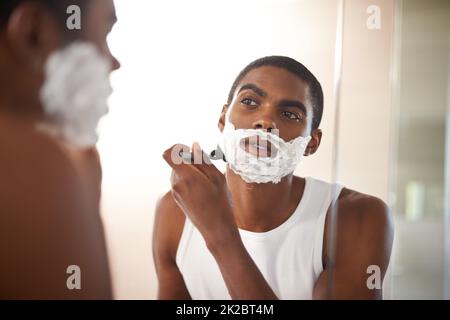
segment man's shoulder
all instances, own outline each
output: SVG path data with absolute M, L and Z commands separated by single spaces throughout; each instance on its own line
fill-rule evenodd
M 162 195 L 158 200 L 156 204 L 155 215 L 156 219 L 171 220 L 175 220 L 179 222 L 184 222 L 185 217 L 183 212 L 175 201 L 171 191 L 168 191 Z
M 75 165 L 70 156 L 60 144 L 45 135 L 32 130 L 15 130 L 12 128 L 9 135 L 0 140 L 0 147 L 2 151 L 0 155 L 0 175 L 2 176 L 0 187 L 2 194 L 21 194 L 26 190 L 31 194 L 45 198 L 48 196 L 54 198 L 62 194 L 66 197 L 70 195 L 77 195 L 77 190 L 81 190 L 80 178 Z
M 337 200 L 339 216 L 341 220 L 350 220 L 353 222 L 365 222 L 386 221 L 390 219 L 391 215 L 389 208 L 383 200 L 377 197 L 354 190 L 343 187 Z M 332 185 L 331 183 L 320 179 L 309 177 L 314 180 L 319 181 L 325 185 Z M 296 176 L 294 177 L 298 180 L 304 179 L 303 178 Z
M 342 252 L 351 252 L 347 255 L 343 255 L 353 259 L 355 252 L 363 247 L 366 255 L 384 256 L 391 251 L 390 247 L 394 232 L 392 214 L 385 202 L 376 197 L 352 190 L 344 188 L 341 193 L 337 202 L 336 220 L 337 224 L 337 236 L 338 246 Z M 323 261 L 327 260 L 328 247 L 329 239 L 328 239 L 332 215 L 328 214 L 326 220 L 324 238 Z
M 343 188 L 341 193 L 337 202 L 338 206 L 338 215 L 340 224 L 344 227 L 371 228 L 385 229 L 387 230 L 392 228 L 393 220 L 391 211 L 384 201 L 377 197 L 359 192 L 351 189 Z
M 0 131 L 0 211 L 0 232 L 10 240 L 0 246 L 2 261 L 9 262 L 2 267 L 4 286 L 13 288 L 21 285 L 13 279 L 24 279 L 19 283 L 28 283 L 21 296 L 40 297 L 64 297 L 69 296 L 110 298 L 109 273 L 104 238 L 99 212 L 98 202 L 91 201 L 73 157 L 58 141 L 36 131 L 34 127 L 8 122 Z M 86 275 L 85 289 L 77 293 L 70 293 L 59 285 L 65 282 L 64 271 L 73 261 L 82 267 Z M 25 272 L 24 265 L 28 266 L 36 272 Z M 39 291 L 45 281 L 47 290 L 43 292 Z M 39 259 L 34 253 L 39 251 Z

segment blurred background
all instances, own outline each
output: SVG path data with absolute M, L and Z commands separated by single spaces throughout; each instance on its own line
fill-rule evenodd
M 450 299 L 450 183 L 449 77 L 450 73 L 450 0 L 345 0 L 190 0 L 115 0 L 118 22 L 109 39 L 111 49 L 123 65 L 113 76 L 114 93 L 110 100 L 111 113 L 101 124 L 99 148 L 103 166 L 102 217 L 106 228 L 115 299 L 156 299 L 157 282 L 153 264 L 151 238 L 156 200 L 169 189 L 170 170 L 161 157 L 163 151 L 175 143 L 191 144 L 197 140 L 204 149 L 211 150 L 219 139 L 217 121 L 231 85 L 240 70 L 253 60 L 266 55 L 288 55 L 305 64 L 321 82 L 325 96 L 324 117 L 321 125 L 324 135 L 320 150 L 298 167 L 296 174 L 330 180 L 336 179 L 347 187 L 377 196 L 386 201 L 394 213 L 396 230 L 393 253 L 385 284 L 385 299 Z M 339 13 L 344 2 L 342 42 L 339 31 Z M 342 73 L 335 63 L 342 53 Z M 340 79 L 339 91 L 335 91 L 335 79 Z

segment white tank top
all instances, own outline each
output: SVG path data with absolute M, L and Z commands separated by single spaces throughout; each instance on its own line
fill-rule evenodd
M 332 184 L 306 176 L 303 195 L 297 207 L 293 213 L 286 221 L 276 228 L 266 232 L 252 232 L 239 229 L 243 244 L 270 286 L 279 299 L 311 299 L 315 283 L 323 270 L 322 257 L 323 234 L 326 214 L 332 202 L 337 200 L 342 188 L 340 184 Z M 222 300 L 231 299 L 217 263 L 208 249 L 202 236 L 190 220 L 186 218 L 176 257 L 176 262 L 192 299 L 205 299 Z

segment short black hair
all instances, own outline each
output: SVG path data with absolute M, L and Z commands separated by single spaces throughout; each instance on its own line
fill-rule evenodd
M 299 78 L 307 84 L 309 88 L 309 97 L 313 110 L 312 131 L 318 128 L 320 124 L 323 112 L 323 105 L 324 101 L 322 88 L 319 82 L 316 78 L 304 65 L 292 58 L 284 56 L 268 56 L 256 60 L 247 65 L 238 75 L 233 84 L 229 93 L 227 104 L 231 104 L 236 90 L 242 79 L 251 71 L 260 67 L 267 66 L 271 66 L 281 68 L 290 72 Z
M 11 15 L 17 7 L 23 3 L 31 1 L 37 2 L 41 4 L 51 12 L 57 20 L 60 25 L 64 27 L 67 17 L 67 8 L 71 5 L 78 5 L 83 10 L 89 0 L 0 0 L 0 29 L 3 29 L 7 23 Z

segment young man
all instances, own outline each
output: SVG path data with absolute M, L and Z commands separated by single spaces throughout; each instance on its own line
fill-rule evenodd
M 159 282 L 159 299 L 378 299 L 383 297 L 380 285 L 368 285 L 369 270 L 377 269 L 381 282 L 388 266 L 393 238 L 392 218 L 385 204 L 377 198 L 311 178 L 302 178 L 293 175 L 296 162 L 303 156 L 312 156 L 319 147 L 322 135 L 319 128 L 323 107 L 323 96 L 320 84 L 308 69 L 298 62 L 287 57 L 275 56 L 260 59 L 247 66 L 236 79 L 219 119 L 218 128 L 224 133 L 225 149 L 233 136 L 244 137 L 237 144 L 257 162 L 234 165 L 231 160 L 236 160 L 228 149 L 224 150 L 228 163 L 225 175 L 208 162 L 187 162 L 179 158 L 178 150 L 189 147 L 176 145 L 166 151 L 163 157 L 173 169 L 171 191 L 164 195 L 157 205 L 153 241 L 153 251 Z M 269 142 L 265 148 L 259 132 L 271 132 L 277 130 L 283 142 L 278 150 Z M 333 202 L 336 206 L 336 241 L 330 247 L 331 211 Z M 284 155 L 279 165 L 289 169 L 270 166 L 258 174 L 268 158 L 275 157 L 278 152 Z M 202 157 L 202 152 L 197 143 L 192 148 L 193 156 Z M 249 139 L 252 133 L 259 136 L 252 144 Z M 294 155 L 300 151 L 300 158 Z
M 61 136 L 53 136 L 37 128 L 48 120 L 40 94 L 48 75 L 46 71 L 46 61 L 56 52 L 78 41 L 90 44 L 110 66 L 110 70 L 105 70 L 105 75 L 118 68 L 119 64 L 109 51 L 106 38 L 115 21 L 115 12 L 112 0 L 95 1 L 85 0 L 1 0 L 0 5 L 0 214 L 0 299 L 107 299 L 112 297 L 104 235 L 99 213 L 101 170 L 98 155 L 94 146 L 79 148 L 69 148 Z M 81 30 L 67 28 L 68 8 L 73 5 L 81 9 Z M 65 83 L 60 83 L 57 93 L 62 93 Z M 78 61 L 78 69 L 84 69 L 83 61 Z M 71 78 L 76 78 L 76 73 L 70 73 Z M 71 274 L 79 278 L 70 279 Z

